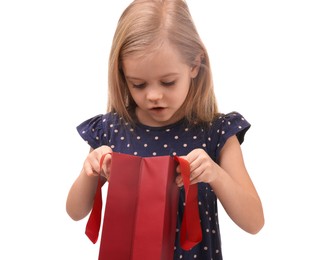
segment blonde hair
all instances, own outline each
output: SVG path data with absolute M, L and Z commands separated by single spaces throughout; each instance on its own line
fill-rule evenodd
M 185 112 L 185 117 L 191 122 L 209 122 L 213 120 L 218 113 L 216 101 L 214 93 L 212 75 L 207 51 L 200 38 L 195 26 L 187 5 L 184 0 L 135 0 L 124 11 L 119 20 L 114 36 L 109 58 L 108 84 L 109 84 L 107 112 L 116 112 L 128 122 L 133 122 L 133 118 L 136 105 L 129 92 L 122 69 L 122 59 L 130 55 L 140 53 L 142 56 L 148 50 L 152 50 L 157 43 L 167 40 L 180 54 L 186 64 L 192 67 L 196 66 L 200 66 L 198 74 L 191 82 L 190 89 L 182 108 Z M 199 56 L 201 60 L 197 62 Z

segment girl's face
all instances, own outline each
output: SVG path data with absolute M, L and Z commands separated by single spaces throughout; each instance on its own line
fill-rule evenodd
M 136 115 L 140 123 L 145 125 L 158 127 L 168 125 L 176 122 L 184 117 L 183 111 L 179 110 L 185 100 L 189 90 L 191 79 L 197 76 L 198 70 L 198 66 L 191 67 L 183 63 L 177 51 L 166 42 L 156 51 L 148 52 L 147 56 L 132 56 L 126 57 L 123 61 L 123 70 L 130 93 L 137 106 L 136 109 Z

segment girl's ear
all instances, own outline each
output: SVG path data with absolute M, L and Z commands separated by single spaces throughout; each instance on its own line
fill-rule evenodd
M 194 78 L 197 76 L 202 62 L 203 56 L 203 54 L 199 54 L 198 56 L 197 54 L 196 60 L 195 58 L 194 64 L 191 69 L 191 77 Z

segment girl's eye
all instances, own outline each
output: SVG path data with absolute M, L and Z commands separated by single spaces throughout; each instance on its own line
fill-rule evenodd
M 172 82 L 162 82 L 160 83 L 164 86 L 171 86 L 175 84 L 175 81 L 170 81 Z
M 132 84 L 134 88 L 139 88 L 137 89 L 144 88 L 145 87 L 145 83 L 141 83 L 143 84 Z

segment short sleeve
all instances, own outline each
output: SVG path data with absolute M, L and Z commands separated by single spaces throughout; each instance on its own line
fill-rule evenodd
M 105 134 L 105 132 L 103 128 L 103 121 L 105 120 L 102 115 L 97 115 L 85 121 L 79 125 L 76 128 L 81 137 L 94 149 L 98 148 L 99 146 L 103 145 L 103 138 Z
M 230 112 L 232 113 L 225 114 L 218 118 L 217 127 L 218 139 L 216 153 L 216 158 L 218 158 L 218 156 L 221 150 L 229 137 L 236 135 L 240 144 L 242 144 L 244 140 L 245 133 L 247 132 L 251 125 L 250 124 L 240 113 L 236 112 Z

